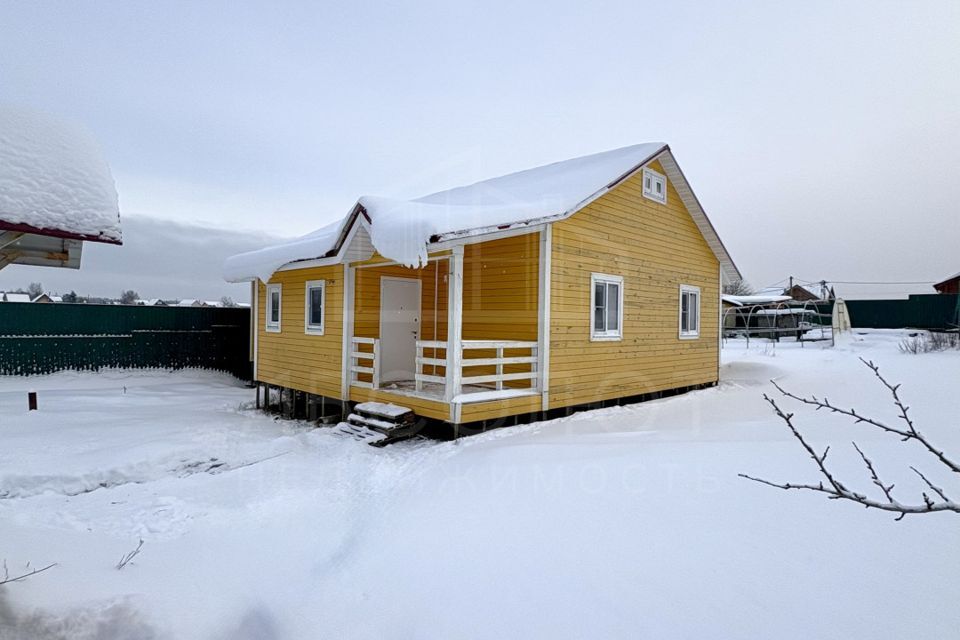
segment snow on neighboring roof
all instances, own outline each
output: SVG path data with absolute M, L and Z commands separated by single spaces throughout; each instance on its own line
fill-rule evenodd
M 797 308 L 779 308 L 777 309 L 759 309 L 754 312 L 755 315 L 793 315 L 812 314 L 816 312 L 813 309 Z
M 24 302 L 28 303 L 32 301 L 28 293 L 5 293 L 3 296 L 6 302 Z
M 21 226 L 89 240 L 119 243 L 121 239 L 118 198 L 111 172 L 97 144 L 89 134 L 48 115 L 31 110 L 0 107 L 0 226 L 8 228 Z
M 185 307 L 192 306 L 196 306 L 198 301 L 194 299 L 186 299 L 180 300 L 177 304 L 177 306 Z
M 736 306 L 771 304 L 789 301 L 793 298 L 789 296 L 781 295 L 738 295 L 722 294 L 722 300 Z
M 640 144 L 563 161 L 431 194 L 412 200 L 401 200 L 370 196 L 360 197 L 354 209 L 361 208 L 368 218 L 371 242 L 381 255 L 404 265 L 415 267 L 427 263 L 427 247 L 433 237 L 465 234 L 512 225 L 541 222 L 545 219 L 572 213 L 596 195 L 667 148 L 666 143 Z M 289 242 L 229 257 L 224 266 L 224 278 L 230 282 L 257 278 L 267 281 L 278 268 L 288 263 L 322 257 L 334 250 L 350 216 L 307 235 Z

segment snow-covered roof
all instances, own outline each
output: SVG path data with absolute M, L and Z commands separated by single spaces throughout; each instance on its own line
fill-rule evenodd
M 736 274 L 736 268 L 672 159 L 665 143 L 644 143 L 555 163 L 431 194 L 410 201 L 363 195 L 345 218 L 295 240 L 230 257 L 224 265 L 224 276 L 227 281 L 266 280 L 280 267 L 294 262 L 331 257 L 341 248 L 352 225 L 359 223 L 367 230 L 372 245 L 380 255 L 404 265 L 415 267 L 428 262 L 428 244 L 458 236 L 477 235 L 502 229 L 554 221 L 570 215 L 607 191 L 645 164 L 664 154 L 669 157 L 668 176 L 675 183 L 684 182 L 682 197 L 728 274 Z
M 792 315 L 813 314 L 816 312 L 812 309 L 798 308 L 777 308 L 775 309 L 769 308 L 759 309 L 754 312 L 755 315 Z
M 194 306 L 198 305 L 198 301 L 194 299 L 186 299 L 180 300 L 177 304 L 177 306 L 185 307 Z
M 6 302 L 23 302 L 30 303 L 31 299 L 28 293 L 6 293 L 2 296 Z
M 93 138 L 83 131 L 48 115 L 27 109 L 0 108 L 0 229 L 86 240 L 116 243 L 121 243 L 118 197 L 110 169 Z
M 780 295 L 738 295 L 722 294 L 722 300 L 736 306 L 758 305 L 779 303 L 788 301 L 792 299 L 790 296 Z
M 44 298 L 45 298 L 51 302 L 62 302 L 62 297 L 60 296 L 52 295 L 45 292 L 38 295 L 32 299 L 32 302 L 37 302 Z

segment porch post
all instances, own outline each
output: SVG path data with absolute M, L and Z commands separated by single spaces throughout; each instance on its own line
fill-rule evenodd
M 258 353 L 259 319 L 259 279 L 252 280 L 251 303 L 251 321 L 252 343 L 252 376 L 254 381 L 259 381 L 258 370 L 258 362 L 259 358 Z
M 550 330 L 551 284 L 552 230 L 552 225 L 547 224 L 540 233 L 539 256 L 538 331 L 537 366 L 538 377 L 537 382 L 542 399 L 541 410 L 545 412 L 549 409 L 549 376 Z
M 451 403 L 454 397 L 458 396 L 461 390 L 462 368 L 462 310 L 464 251 L 463 246 L 454 246 L 449 261 L 448 293 L 447 354 L 445 401 Z M 455 419 L 455 412 L 451 406 L 451 419 Z
M 341 396 L 342 406 L 346 406 L 350 396 L 351 367 L 352 363 L 353 311 L 355 290 L 354 283 L 355 269 L 344 263 L 343 268 L 343 283 L 342 356 L 342 383 Z

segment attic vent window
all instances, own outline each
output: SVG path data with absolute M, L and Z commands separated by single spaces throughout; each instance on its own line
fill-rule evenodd
M 651 169 L 643 168 L 643 196 L 647 198 L 663 204 L 666 203 L 667 182 L 665 176 Z

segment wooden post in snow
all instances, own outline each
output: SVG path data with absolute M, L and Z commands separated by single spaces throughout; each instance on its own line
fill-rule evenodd
M 38 409 L 37 392 L 33 391 L 28 391 L 28 410 L 33 411 Z

